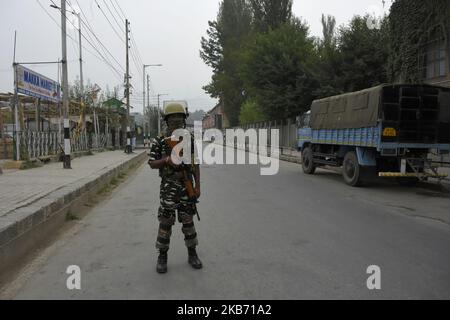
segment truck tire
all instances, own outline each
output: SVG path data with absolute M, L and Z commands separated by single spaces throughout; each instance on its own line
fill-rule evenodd
M 310 147 L 306 147 L 302 152 L 302 168 L 304 173 L 306 174 L 310 174 L 311 175 L 315 173 L 316 167 L 313 160 L 313 153 L 311 148 Z
M 343 161 L 343 167 L 342 174 L 343 172 L 343 177 L 346 183 L 351 186 L 356 187 L 361 185 L 361 171 L 362 173 L 361 167 L 358 162 L 357 156 L 355 152 L 354 151 L 350 151 L 346 153 L 346 154 Z

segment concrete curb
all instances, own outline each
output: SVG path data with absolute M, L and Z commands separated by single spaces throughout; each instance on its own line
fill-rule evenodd
M 29 205 L 15 210 L 0 218 L 0 275 L 6 270 L 11 267 L 34 248 L 50 234 L 54 234 L 56 230 L 66 222 L 66 215 L 70 212 L 76 211 L 85 203 L 89 200 L 89 196 L 95 194 L 109 183 L 121 173 L 127 170 L 131 167 L 143 163 L 147 157 L 147 152 L 141 152 L 124 162 L 114 167 L 105 168 L 90 176 L 82 179 L 72 184 L 65 186 Z

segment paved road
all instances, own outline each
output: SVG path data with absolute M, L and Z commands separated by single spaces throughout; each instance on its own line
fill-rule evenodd
M 169 256 L 169 272 L 163 276 L 155 273 L 156 251 L 153 246 L 157 230 L 158 174 L 144 165 L 107 199 L 49 248 L 11 285 L 6 293 L 18 299 L 78 299 L 115 298 L 134 299 L 255 299 L 352 298 L 375 299 L 381 298 L 432 299 L 450 298 L 450 225 L 429 216 L 444 217 L 450 214 L 450 198 L 440 193 L 422 189 L 410 189 L 388 184 L 376 184 L 368 188 L 357 189 L 346 186 L 336 173 L 319 170 L 315 176 L 304 176 L 297 164 L 282 162 L 277 176 L 259 176 L 259 166 L 202 166 L 203 195 L 199 207 L 201 221 L 197 222 L 200 245 L 198 250 L 205 267 L 199 271 L 188 266 L 180 224 L 174 228 Z M 66 287 L 66 268 L 70 265 L 80 265 L 82 290 L 69 291 Z M 378 265 L 381 269 L 381 290 L 368 290 L 366 285 L 368 265 Z

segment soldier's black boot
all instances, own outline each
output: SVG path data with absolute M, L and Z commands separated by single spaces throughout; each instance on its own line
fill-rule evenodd
M 159 257 L 158 255 L 157 265 L 156 269 L 158 273 L 166 273 L 167 271 L 167 250 L 160 250 Z
M 191 248 L 188 248 L 188 262 L 193 268 L 197 269 L 201 269 L 202 267 L 202 263 L 197 254 L 196 251 L 195 247 Z

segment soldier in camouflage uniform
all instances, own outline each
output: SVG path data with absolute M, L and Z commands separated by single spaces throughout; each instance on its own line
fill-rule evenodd
M 158 273 L 163 273 L 167 272 L 167 254 L 169 247 L 172 230 L 176 218 L 175 214 L 176 210 L 178 214 L 178 221 L 182 223 L 182 229 L 185 239 L 185 244 L 188 249 L 188 261 L 191 266 L 196 269 L 202 268 L 202 263 L 198 257 L 195 249 L 198 243 L 193 217 L 195 213 L 192 202 L 189 201 L 183 181 L 183 177 L 177 165 L 173 163 L 171 156 L 172 149 L 164 139 L 171 136 L 173 131 L 177 129 L 185 128 L 187 115 L 187 111 L 180 103 L 170 103 L 165 107 L 164 114 L 164 119 L 168 127 L 166 136 L 160 136 L 155 139 L 152 144 L 150 150 L 148 163 L 152 169 L 159 169 L 160 178 L 162 178 L 160 188 L 160 205 L 158 211 L 159 229 L 155 248 L 159 249 L 159 254 L 156 268 Z M 194 165 L 193 175 L 195 182 L 195 192 L 197 199 L 200 195 L 200 171 L 198 165 Z M 190 151 L 194 152 L 194 148 Z

